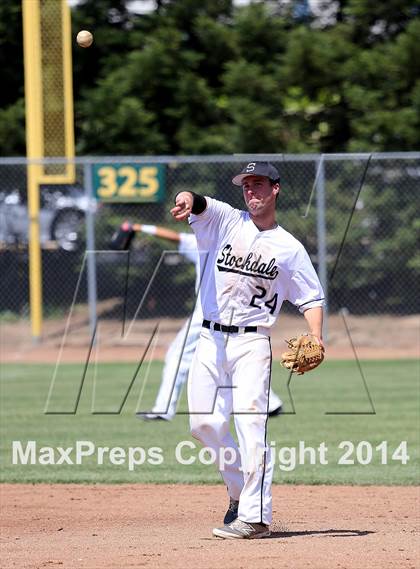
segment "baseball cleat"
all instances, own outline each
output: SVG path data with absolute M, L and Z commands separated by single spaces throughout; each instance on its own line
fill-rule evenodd
M 156 420 L 165 420 L 163 421 L 169 420 L 164 417 L 160 415 L 152 413 L 136 413 L 136 417 L 143 420 L 147 421 Z
M 268 525 L 260 523 L 250 523 L 237 519 L 230 524 L 226 525 L 221 528 L 213 528 L 213 535 L 225 539 L 257 539 L 270 536 L 271 533 Z
M 268 415 L 271 417 L 278 416 L 282 411 L 282 405 L 280 405 L 280 406 L 274 409 L 269 411 Z
M 226 525 L 230 524 L 235 520 L 237 519 L 238 515 L 238 511 L 239 501 L 232 498 L 230 498 L 230 501 L 228 509 L 224 517 L 223 523 Z

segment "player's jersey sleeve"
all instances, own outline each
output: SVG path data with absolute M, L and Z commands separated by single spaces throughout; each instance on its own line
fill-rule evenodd
M 180 233 L 179 236 L 180 238 L 178 251 L 182 255 L 197 266 L 199 261 L 198 249 L 197 248 L 197 243 L 195 235 L 190 233 Z
M 302 245 L 300 245 L 293 265 L 287 293 L 287 300 L 296 305 L 301 313 L 310 308 L 325 305 L 324 297 L 324 293 L 320 282 L 308 254 Z
M 206 196 L 207 207 L 204 212 L 198 215 L 191 214 L 189 221 L 190 225 L 196 236 L 199 250 L 204 251 L 210 249 L 216 241 L 220 239 L 225 228 L 230 227 L 234 223 L 235 219 L 240 217 L 240 212 L 228 204 Z
M 240 212 L 229 205 L 209 197 L 206 197 L 207 206 L 204 212 L 198 215 L 192 214 L 189 219 L 189 223 L 195 235 L 200 258 L 200 270 L 199 274 L 200 290 L 200 300 L 207 319 L 218 321 L 220 320 L 220 309 L 219 304 L 220 300 L 217 287 L 217 273 L 215 273 L 215 269 L 217 257 L 221 243 L 226 240 L 227 235 L 238 227 L 238 223 L 240 220 Z
M 199 252 L 197 246 L 197 241 L 195 235 L 190 233 L 179 233 L 180 238 L 178 250 L 186 259 L 194 263 L 196 277 L 195 284 L 195 288 L 196 292 L 198 292 L 200 280 L 200 257 Z

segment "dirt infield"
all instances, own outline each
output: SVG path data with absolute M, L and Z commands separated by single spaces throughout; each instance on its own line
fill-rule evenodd
M 420 566 L 419 546 L 419 487 L 274 486 L 274 520 L 271 538 L 252 541 L 227 541 L 212 537 L 211 529 L 220 523 L 227 500 L 224 486 L 155 485 L 14 485 L 6 484 L 1 487 L 2 532 L 1 537 L 1 565 L 2 569 L 23 568 L 135 568 L 222 568 L 365 569 L 403 568 L 416 569 Z
M 420 357 L 420 315 L 400 317 L 383 315 L 377 316 L 331 315 L 328 321 L 327 359 L 354 359 L 356 354 L 359 359 L 398 359 Z M 12 363 L 56 363 L 59 357 L 61 362 L 78 362 L 86 360 L 91 340 L 91 336 L 85 307 L 77 308 L 67 331 L 65 319 L 44 321 L 42 341 L 34 345 L 31 336 L 30 323 L 26 320 L 1 324 L 2 361 Z M 153 343 L 153 350 L 149 350 L 147 358 L 163 359 L 168 346 L 184 323 L 184 319 L 150 319 L 136 321 L 125 338 L 121 337 L 122 325 L 119 321 L 106 320 L 100 322 L 99 333 L 101 347 L 97 355 L 99 361 L 138 361 L 158 324 L 158 330 Z M 280 317 L 272 332 L 273 355 L 277 360 L 285 348 L 284 340 L 306 330 L 304 318 L 286 315 Z M 104 312 L 110 302 L 106 301 L 101 304 L 101 308 Z M 60 352 L 62 340 L 65 334 L 64 349 Z

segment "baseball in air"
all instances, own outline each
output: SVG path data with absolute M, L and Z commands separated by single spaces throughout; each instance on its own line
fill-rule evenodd
M 90 47 L 93 42 L 93 37 L 92 33 L 86 30 L 81 30 L 77 35 L 76 40 L 79 46 L 85 48 Z

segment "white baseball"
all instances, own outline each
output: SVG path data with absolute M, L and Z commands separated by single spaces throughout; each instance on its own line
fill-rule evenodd
M 86 30 L 81 30 L 77 35 L 76 40 L 79 46 L 85 48 L 90 47 L 93 42 L 93 37 L 92 33 Z

